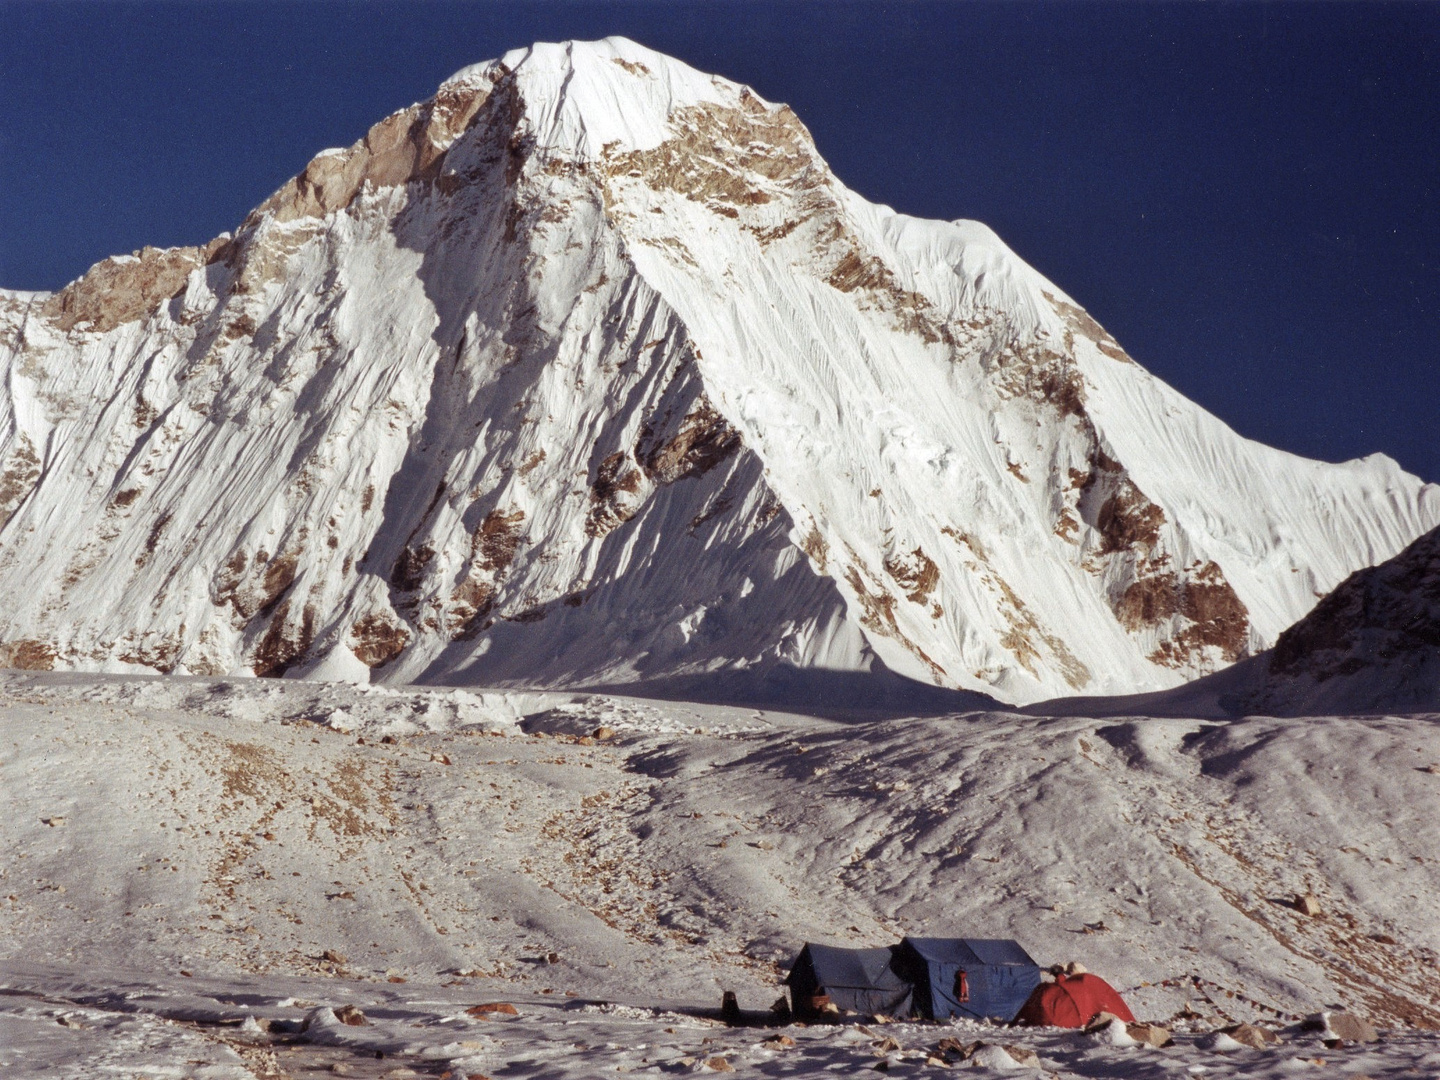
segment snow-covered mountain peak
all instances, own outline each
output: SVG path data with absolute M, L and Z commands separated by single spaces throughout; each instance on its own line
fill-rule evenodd
M 442 84 L 442 90 L 463 87 L 483 87 L 513 76 L 519 96 L 524 101 L 535 140 L 553 150 L 565 149 L 595 161 L 608 146 L 634 150 L 650 150 L 672 135 L 668 122 L 678 110 L 703 106 L 738 107 L 743 99 L 760 100 L 746 87 L 697 71 L 681 62 L 619 36 L 593 42 L 540 43 L 511 51 L 498 60 L 466 67 Z
M 804 668 L 813 691 L 848 694 L 876 661 L 922 682 L 994 693 L 1012 700 L 1165 688 L 1266 647 L 1332 585 L 1440 523 L 1440 493 L 1381 460 L 1323 466 L 1248 442 L 1141 369 L 1087 313 L 976 221 L 923 221 L 865 201 L 835 178 L 792 110 L 622 39 L 531 47 L 457 73 L 429 100 L 391 114 L 350 147 L 321 153 L 229 234 L 202 248 L 151 249 L 103 262 L 56 295 L 0 294 L 0 586 L 19 599 L 0 615 L 0 642 L 14 665 L 558 685 L 722 679 L 733 693 L 773 690 L 773 672 Z

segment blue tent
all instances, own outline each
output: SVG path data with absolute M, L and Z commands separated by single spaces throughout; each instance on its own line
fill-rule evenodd
M 861 1014 L 905 1016 L 911 1012 L 911 986 L 892 969 L 892 948 L 854 949 L 807 943 L 796 958 L 785 982 L 790 986 L 794 1013 L 804 1018 L 813 1015 L 812 997 L 823 993 L 841 1011 Z
M 895 950 L 894 968 L 914 987 L 914 1008 L 918 1014 L 933 1021 L 957 1017 L 1012 1021 L 1042 978 L 1038 965 L 1015 940 L 906 937 Z

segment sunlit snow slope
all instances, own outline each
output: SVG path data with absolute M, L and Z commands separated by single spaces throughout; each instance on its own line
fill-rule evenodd
M 1083 310 L 975 222 L 922 222 L 865 202 L 834 179 L 793 112 L 622 39 L 527 48 L 459 72 L 431 100 L 389 116 L 350 149 L 326 151 L 228 235 L 200 249 L 149 250 L 105 261 L 56 295 L 0 293 L 0 591 L 0 660 L 12 666 L 538 685 L 625 683 L 788 665 L 853 672 L 883 665 L 926 683 L 992 692 L 1008 700 L 1163 689 L 1263 649 L 1351 571 L 1387 558 L 1440 520 L 1440 494 L 1380 456 L 1335 467 L 1249 443 L 1139 368 Z

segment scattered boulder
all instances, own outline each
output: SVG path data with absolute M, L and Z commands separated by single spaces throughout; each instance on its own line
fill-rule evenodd
M 892 1037 L 886 1037 L 875 1041 L 871 1044 L 878 1053 L 885 1054 L 899 1052 L 901 1048 L 900 1044 Z
M 965 1044 L 956 1039 L 948 1037 L 940 1040 L 935 1047 L 932 1056 L 940 1058 L 948 1062 L 954 1062 L 966 1060 L 972 1056 L 974 1052 L 984 1045 L 981 1041 Z
M 1113 1013 L 1106 1011 L 1101 1011 L 1084 1028 L 1086 1034 L 1093 1034 L 1106 1031 L 1117 1021 L 1124 1023 L 1120 1018 Z
M 977 1044 L 967 1058 L 976 1066 L 1004 1071 L 1011 1071 L 1021 1068 L 1039 1068 L 1039 1059 L 1033 1052 L 1021 1047 L 1007 1047 L 982 1043 Z M 1016 1057 L 1017 1053 L 1025 1057 L 1024 1061 Z
M 1352 1043 L 1366 1043 L 1378 1041 L 1379 1035 L 1374 1026 L 1362 1017 L 1343 1011 L 1327 1011 L 1307 1019 L 1305 1027 L 1322 1030 L 1329 1039 Z
M 767 1049 L 774 1050 L 780 1050 L 792 1048 L 796 1045 L 796 1041 L 792 1037 L 782 1034 L 777 1033 L 768 1037 L 762 1041 L 762 1046 Z
M 1231 1052 L 1244 1049 L 1246 1045 L 1233 1038 L 1227 1033 L 1222 1031 L 1217 1031 L 1202 1039 L 1198 1044 L 1200 1048 L 1211 1052 L 1222 1053 Z
M 735 1072 L 733 1066 L 729 1063 L 728 1059 L 722 1056 L 714 1056 L 705 1061 L 705 1068 L 714 1072 Z
M 1126 1022 L 1110 1014 L 1102 1013 L 1098 1019 L 1085 1029 L 1086 1033 L 1098 1037 L 1101 1041 L 1117 1047 L 1133 1047 L 1140 1043 L 1130 1034 Z
M 605 741 L 614 738 L 616 734 L 615 730 L 609 726 L 601 725 L 594 729 L 591 736 L 598 741 Z
M 1006 1044 L 1002 1048 L 1020 1067 L 1040 1069 L 1041 1063 L 1038 1054 L 1028 1047 Z
M 465 1010 L 468 1015 L 476 1017 L 488 1018 L 496 1016 L 519 1016 L 518 1009 L 512 1004 L 505 1002 L 493 1002 L 491 1003 L 482 1003 Z
M 329 963 L 339 965 L 343 965 L 347 963 L 347 959 L 345 955 L 333 949 L 327 949 L 322 954 L 321 959 Z
M 333 1010 L 336 1019 L 348 1026 L 366 1026 L 368 1022 L 363 1013 L 358 1007 L 351 1005 L 345 1005 Z
M 1295 909 L 1302 914 L 1311 917 L 1318 917 L 1322 912 L 1319 902 L 1312 894 L 1305 893 L 1295 895 L 1293 902 Z
M 65 816 L 53 816 L 41 819 L 44 824 L 51 827 L 65 827 L 67 823 Z
M 1173 1038 L 1171 1032 L 1166 1028 L 1157 1025 L 1146 1023 L 1136 1023 L 1126 1026 L 1127 1034 L 1138 1043 L 1155 1048 L 1161 1048 L 1173 1045 Z
M 1222 1029 L 1222 1033 L 1243 1046 L 1255 1049 L 1266 1049 L 1281 1042 L 1280 1037 L 1274 1032 L 1265 1028 L 1245 1023 L 1241 1023 Z
M 445 754 L 441 752 L 432 752 L 430 755 L 430 761 L 449 766 L 452 764 L 451 759 Z

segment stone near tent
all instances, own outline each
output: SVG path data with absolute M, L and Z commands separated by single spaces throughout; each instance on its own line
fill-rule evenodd
M 335 1017 L 342 1023 L 348 1026 L 366 1026 L 368 1022 L 363 1013 L 358 1007 L 351 1005 L 345 1005 L 333 1010 Z
M 1375 1027 L 1362 1017 L 1343 1011 L 1321 1013 L 1322 1025 L 1327 1034 L 1333 1038 L 1344 1042 L 1365 1043 L 1378 1041 L 1379 1035 Z
M 483 1018 L 490 1018 L 498 1016 L 519 1016 L 518 1009 L 512 1004 L 505 1002 L 481 1003 L 465 1010 L 468 1015 Z
M 1041 1064 L 1038 1054 L 1030 1048 L 1016 1045 L 1006 1044 L 1001 1048 L 1019 1065 L 1023 1067 L 1039 1069 Z
M 1220 1033 L 1228 1036 L 1240 1045 L 1256 1049 L 1266 1049 L 1277 1044 L 1281 1041 L 1276 1033 L 1265 1028 L 1245 1023 L 1222 1028 Z
M 1123 1019 L 1111 1011 L 1101 1011 L 1084 1028 L 1085 1034 L 1092 1034 L 1109 1029 L 1114 1022 L 1120 1019 L 1123 1024 Z
M 1317 899 L 1312 894 L 1296 894 L 1293 903 L 1296 910 L 1309 917 L 1318 917 L 1321 913 L 1321 908 Z
M 1157 1025 L 1145 1023 L 1134 1023 L 1127 1026 L 1127 1034 L 1133 1039 L 1142 1044 L 1155 1048 L 1161 1048 L 1173 1045 L 1173 1038 L 1171 1032 L 1166 1028 Z
M 948 1037 L 939 1040 L 931 1056 L 942 1059 L 948 1063 L 967 1060 L 984 1044 L 978 1041 L 967 1044 L 963 1043 L 956 1039 Z

